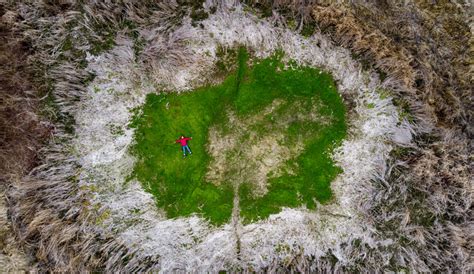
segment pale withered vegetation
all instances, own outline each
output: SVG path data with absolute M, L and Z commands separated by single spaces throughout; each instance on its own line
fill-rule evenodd
M 220 1 L 129 1 L 121 3 L 101 1 L 3 1 L 0 7 L 0 197 L 4 202 L 0 203 L 0 270 L 87 271 L 144 271 L 161 268 L 156 257 L 136 255 L 139 248 L 129 248 L 101 228 L 91 226 L 101 213 L 84 210 L 89 195 L 76 184 L 80 166 L 70 147 L 64 145 L 74 137 L 74 122 L 75 103 L 81 99 L 94 75 L 86 71 L 88 53 L 96 55 L 114 47 L 120 34 L 131 37 L 138 63 L 158 73 L 165 67 L 163 62 L 187 63 L 183 58 L 186 33 L 175 34 L 166 41 L 144 39 L 151 25 L 169 34 L 187 18 L 197 25 L 218 7 Z M 302 255 L 285 263 L 270 266 L 268 270 L 387 271 L 473 271 L 474 220 L 472 210 L 472 102 L 473 68 L 472 4 L 460 1 L 420 1 L 396 4 L 391 1 L 377 1 L 378 4 L 362 3 L 321 5 L 314 1 L 241 1 L 259 16 L 271 19 L 274 23 L 308 36 L 317 31 L 331 37 L 334 43 L 347 48 L 366 69 L 377 71 L 385 89 L 389 90 L 405 119 L 409 120 L 417 130 L 414 145 L 394 149 L 386 175 L 371 183 L 377 186 L 377 193 L 369 203 L 361 204 L 359 210 L 377 229 L 376 234 L 394 241 L 386 248 L 374 247 L 355 241 L 342 246 L 353 256 L 350 263 L 343 264 L 331 253 L 316 260 Z M 8 206 L 8 223 L 5 210 Z
M 1 29 L 1 69 L 0 126 L 1 130 L 0 149 L 0 188 L 2 200 L 0 221 L 2 226 L 1 239 L 0 270 L 5 271 L 23 271 L 39 269 L 80 269 L 86 263 L 91 270 L 98 262 L 94 255 L 101 249 L 92 249 L 97 242 L 98 232 L 81 230 L 81 221 L 86 218 L 88 212 L 81 212 L 81 208 L 69 206 L 83 203 L 82 197 L 75 187 L 63 183 L 74 180 L 76 166 L 61 143 L 72 136 L 73 121 L 68 112 L 68 105 L 80 91 L 88 74 L 79 70 L 81 59 L 76 58 L 74 63 L 58 68 L 59 58 L 58 50 L 60 39 L 64 37 L 66 25 L 75 13 L 67 10 L 73 6 L 38 2 L 34 10 L 26 7 L 31 4 L 13 3 L 1 5 L 2 16 Z M 53 96 L 52 89 L 63 90 L 62 98 Z M 41 38 L 46 28 L 55 34 Z M 8 223 L 6 217 L 5 204 L 8 208 Z M 60 168 L 54 168 L 58 163 L 62 163 Z

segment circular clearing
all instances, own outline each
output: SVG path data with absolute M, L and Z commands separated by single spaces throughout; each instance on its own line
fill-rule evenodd
M 292 61 L 282 62 L 283 52 L 279 52 L 268 58 L 248 60 L 248 54 L 244 47 L 230 52 L 236 58 L 225 58 L 235 63 L 234 69 L 220 85 L 205 86 L 184 94 L 171 93 L 149 94 L 144 105 L 138 109 L 131 125 L 135 130 L 135 142 L 131 150 L 137 158 L 132 176 L 142 182 L 145 189 L 155 195 L 157 205 L 165 210 L 168 218 L 200 214 L 215 224 L 219 225 L 228 222 L 233 214 L 248 223 L 279 212 L 282 207 L 298 207 L 303 205 L 313 210 L 317 202 L 324 203 L 332 198 L 330 183 L 342 171 L 335 166 L 330 156 L 334 148 L 340 145 L 346 134 L 345 107 L 330 74 L 317 69 L 301 66 Z M 193 153 L 184 157 L 180 147 L 175 141 L 181 135 L 192 137 L 188 144 Z

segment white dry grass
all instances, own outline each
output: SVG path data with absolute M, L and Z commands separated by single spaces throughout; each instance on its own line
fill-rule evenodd
M 139 30 L 149 42 L 142 53 L 147 66 L 134 60 L 131 42 L 124 37 L 117 39 L 117 46 L 109 52 L 98 56 L 90 56 L 88 70 L 98 74 L 76 107 L 74 113 L 77 124 L 74 150 L 82 166 L 79 183 L 94 194 L 92 208 L 100 208 L 99 212 L 110 212 L 99 225 L 131 249 L 136 250 L 136 256 L 157 258 L 152 267 L 164 272 L 175 270 L 212 271 L 247 268 L 259 270 L 277 265 L 289 265 L 302 256 L 311 256 L 317 259 L 331 252 L 343 266 L 356 260 L 342 244 L 351 245 L 356 238 L 370 247 L 390 245 L 391 239 L 377 239 L 372 222 L 361 217 L 358 210 L 369 204 L 374 194 L 372 179 L 382 178 L 386 171 L 388 155 L 394 145 L 410 145 L 412 130 L 407 121 L 400 121 L 397 111 L 389 98 L 381 98 L 379 93 L 380 83 L 376 75 L 362 70 L 360 65 L 352 59 L 349 51 L 333 45 L 323 36 L 316 34 L 309 38 L 304 38 L 291 31 L 277 27 L 246 12 L 237 4 L 220 5 L 218 11 L 202 22 L 204 28 L 192 27 L 189 20 L 169 34 L 153 28 Z M 226 47 L 244 45 L 253 50 L 258 57 L 267 57 L 278 49 L 283 49 L 287 58 L 309 66 L 319 67 L 331 72 L 337 82 L 337 87 L 344 98 L 352 98 L 356 105 L 354 114 L 349 117 L 350 129 L 349 136 L 333 156 L 343 172 L 332 185 L 335 197 L 332 203 L 312 211 L 303 208 L 285 209 L 265 220 L 241 227 L 238 240 L 231 223 L 218 228 L 211 226 L 199 216 L 167 220 L 161 210 L 155 207 L 152 196 L 144 191 L 140 184 L 133 180 L 126 184 L 125 179 L 132 169 L 135 159 L 128 154 L 128 148 L 132 142 L 133 130 L 126 127 L 132 115 L 130 109 L 141 105 L 147 93 L 158 91 L 156 87 L 186 92 L 207 80 L 204 76 L 210 73 L 216 58 L 216 50 L 219 45 Z M 114 135 L 110 125 L 121 127 L 123 133 Z M 388 265 L 388 259 L 379 263 Z M 240 241 L 240 251 L 236 246 Z

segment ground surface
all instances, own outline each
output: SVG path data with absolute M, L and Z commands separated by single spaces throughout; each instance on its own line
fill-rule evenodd
M 317 69 L 297 66 L 290 62 L 286 64 L 281 60 L 283 52 L 266 59 L 249 61 L 247 52 L 242 47 L 237 55 L 238 67 L 220 85 L 204 87 L 182 95 L 161 93 L 149 95 L 141 113 L 136 115 L 131 127 L 136 127 L 135 144 L 132 149 L 138 158 L 133 175 L 143 183 L 146 189 L 155 195 L 158 206 L 164 208 L 168 217 L 187 216 L 198 212 L 215 224 L 221 224 L 229 221 L 235 201 L 234 196 L 238 193 L 241 217 L 246 221 L 261 219 L 279 211 L 281 207 L 295 207 L 303 205 L 309 208 L 315 208 L 315 199 L 323 203 L 331 199 L 330 183 L 340 171 L 334 164 L 329 155 L 333 148 L 340 144 L 346 133 L 345 108 L 330 75 Z M 183 159 L 180 146 L 174 142 L 181 135 L 194 137 L 189 143 L 194 154 Z
M 316 4 L 312 1 L 126 1 L 19 1 L 0 2 L 1 55 L 0 77 L 0 193 L 0 269 L 4 272 L 165 272 L 262 272 L 472 272 L 474 265 L 472 231 L 472 110 L 473 10 L 470 1 L 360 1 L 347 4 Z M 346 102 L 349 133 L 333 152 L 334 161 L 344 170 L 331 183 L 331 201 L 311 211 L 291 204 L 307 204 L 323 190 L 306 191 L 315 184 L 300 185 L 290 180 L 294 173 L 302 177 L 304 157 L 311 147 L 292 134 L 308 132 L 291 125 L 305 120 L 311 136 L 334 123 L 333 115 L 316 115 L 323 106 L 333 106 L 316 95 L 290 96 L 291 92 L 267 92 L 262 104 L 250 96 L 251 108 L 244 112 L 237 107 L 246 82 L 251 84 L 255 60 L 248 62 L 248 72 L 236 77 L 238 55 L 223 56 L 219 48 L 230 48 L 244 44 L 256 57 L 265 58 L 282 48 L 286 56 L 304 65 L 329 70 Z M 179 145 L 171 144 L 180 133 L 194 136 L 191 146 L 195 153 L 183 167 Z M 126 127 L 136 106 L 145 112 L 133 129 Z M 143 140 L 134 147 L 136 158 L 129 154 L 136 128 Z M 203 121 L 185 121 L 183 113 L 207 115 Z M 147 128 L 147 119 L 163 128 L 171 133 L 160 133 Z M 207 81 L 225 84 L 211 88 L 197 88 Z M 244 223 L 278 210 L 282 211 L 256 222 Z M 228 221 L 230 213 L 233 221 L 217 227 L 208 223 Z M 183 95 L 163 95 L 164 88 L 170 93 L 191 91 Z M 167 183 L 176 172 L 179 184 Z M 135 178 L 124 182 L 135 166 Z M 289 201 L 282 205 L 276 197 L 283 197 Z M 169 150 L 159 145 L 170 140 Z M 316 171 L 308 178 L 319 181 Z M 310 101 L 316 108 L 307 108 L 304 103 Z M 166 115 L 166 106 L 177 115 Z M 221 70 L 213 76 L 214 64 Z M 289 109 L 295 110 L 295 116 L 287 115 Z M 279 81 L 276 90 L 284 90 Z M 170 203 L 175 195 L 178 203 Z

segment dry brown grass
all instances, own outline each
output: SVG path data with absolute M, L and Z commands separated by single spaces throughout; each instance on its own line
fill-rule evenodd
M 72 187 L 63 186 L 65 181 L 70 180 L 71 172 L 65 172 L 57 179 L 59 171 L 42 175 L 38 177 L 27 175 L 34 167 L 40 164 L 39 171 L 52 160 L 67 163 L 70 159 L 61 158 L 60 151 L 54 151 L 54 147 L 47 149 L 41 149 L 52 135 L 61 136 L 62 129 L 60 125 L 54 126 L 40 115 L 42 102 L 49 91 L 50 87 L 46 69 L 50 63 L 46 62 L 48 47 L 37 49 L 31 37 L 42 33 L 36 32 L 27 34 L 23 32 L 32 23 L 23 21 L 17 9 L 6 10 L 2 5 L 1 10 L 2 19 L 0 23 L 0 133 L 0 198 L 8 203 L 0 203 L 2 213 L 0 217 L 1 224 L 6 226 L 0 232 L 0 245 L 1 249 L 0 260 L 2 271 L 25 271 L 34 269 L 25 266 L 26 256 L 19 250 L 15 250 L 19 243 L 31 257 L 39 261 L 39 269 L 49 269 L 48 262 L 55 261 L 66 262 L 79 270 L 85 263 L 93 267 L 98 261 L 93 259 L 96 252 L 82 252 L 70 247 L 80 239 L 87 239 L 91 244 L 84 243 L 81 248 L 91 248 L 90 245 L 96 244 L 97 233 L 80 231 L 80 208 L 71 208 L 67 197 L 78 200 L 73 193 L 78 191 Z M 37 11 L 45 16 L 52 16 L 68 6 L 47 5 Z M 55 270 L 66 269 L 64 264 L 58 263 L 54 265 Z M 86 258 L 75 261 L 79 254 L 88 254 Z M 8 214 L 4 214 L 3 206 L 9 206 Z M 6 198 L 3 192 L 9 188 Z M 66 164 L 66 170 L 72 166 Z M 11 224 L 6 220 L 7 215 Z M 106 253 L 106 248 L 102 247 Z
M 47 125 L 38 115 L 38 106 L 40 102 L 40 92 L 33 78 L 31 69 L 29 68 L 27 58 L 30 53 L 30 49 L 28 43 L 22 40 L 17 33 L 10 30 L 8 13 L 0 22 L 0 130 L 0 181 L 6 181 L 23 175 L 34 166 L 36 151 L 40 147 L 43 140 L 49 136 L 49 130 Z
M 423 1 L 402 5 L 382 1 L 377 5 L 366 4 L 350 5 L 323 5 L 315 7 L 313 14 L 320 26 L 337 43 L 349 48 L 366 66 L 376 68 L 385 78 L 384 85 L 394 91 L 398 101 L 406 103 L 407 110 L 413 114 L 420 130 L 416 139 L 416 147 L 403 153 L 394 154 L 393 171 L 385 176 L 391 187 L 380 190 L 371 208 L 365 212 L 377 225 L 381 233 L 399 240 L 400 250 L 396 252 L 406 258 L 397 264 L 420 270 L 472 270 L 474 265 L 472 255 L 472 239 L 473 216 L 470 210 L 472 203 L 472 145 L 472 76 L 469 71 L 469 64 L 474 59 L 468 43 L 473 39 L 467 25 L 465 12 L 460 5 L 444 1 L 436 5 Z
M 386 73 L 390 73 L 395 79 L 400 80 L 406 86 L 412 86 L 415 81 L 415 72 L 410 64 L 414 57 L 402 47 L 397 46 L 393 41 L 384 35 L 381 31 L 376 28 L 372 28 L 357 19 L 351 9 L 343 6 L 330 6 L 326 7 L 320 6 L 316 6 L 313 12 L 314 18 L 318 21 L 320 27 L 333 34 L 334 40 L 339 44 L 350 49 L 358 56 L 362 58 L 367 62 L 374 63 L 374 68 Z
M 121 23 L 123 13 L 121 7 L 99 2 L 92 2 L 85 7 L 84 13 L 79 12 L 75 2 L 45 1 L 24 2 L 10 2 L 4 6 L 12 30 L 20 34 L 21 41 L 29 41 L 28 48 L 35 48 L 27 54 L 28 68 L 34 73 L 36 81 L 48 88 L 53 88 L 55 97 L 53 103 L 59 106 L 53 116 L 59 118 L 54 121 L 53 137 L 37 153 L 38 165 L 25 176 L 18 176 L 18 180 L 7 179 L 8 188 L 9 216 L 18 244 L 24 247 L 29 254 L 37 260 L 37 267 L 44 271 L 78 272 L 95 270 L 136 271 L 145 271 L 156 262 L 156 258 L 134 257 L 135 250 L 127 248 L 113 237 L 100 229 L 89 225 L 96 221 L 101 212 L 92 212 L 85 209 L 88 203 L 88 196 L 78 187 L 76 179 L 79 167 L 76 159 L 67 145 L 74 136 L 74 120 L 64 119 L 74 112 L 75 104 L 85 92 L 85 85 L 90 75 L 83 70 L 84 56 L 77 47 L 83 46 L 87 47 L 96 46 L 101 48 L 107 40 L 102 36 L 110 34 L 93 27 L 102 24 L 117 25 Z M 71 49 L 64 50 L 63 46 L 70 34 L 78 34 Z M 135 4 L 131 3 L 124 13 L 138 20 L 140 16 L 135 13 Z M 84 25 L 77 27 L 76 20 L 83 20 Z M 148 12 L 144 3 L 141 11 Z M 37 107 L 31 112 L 38 113 Z
M 38 150 L 51 134 L 51 128 L 48 122 L 37 114 L 40 106 L 42 89 L 40 83 L 35 81 L 28 58 L 32 50 L 28 41 L 23 40 L 20 33 L 12 29 L 13 25 L 18 15 L 12 12 L 6 14 L 1 5 L 0 7 L 0 131 L 0 228 L 0 268 L 4 271 L 25 271 L 29 269 L 28 264 L 29 260 L 19 246 L 17 240 L 12 232 L 7 210 L 9 206 L 5 193 L 10 183 L 19 179 L 29 172 L 38 162 L 37 157 Z
M 470 33 L 461 9 L 454 4 L 448 2 L 438 5 L 434 5 L 421 1 L 417 4 L 398 5 L 392 4 L 378 5 L 341 5 L 319 6 L 315 7 L 313 14 L 322 29 L 332 37 L 337 43 L 349 48 L 366 64 L 377 69 L 387 76 L 393 79 L 386 79 L 386 83 L 401 94 L 413 96 L 412 101 L 421 101 L 425 103 L 424 110 L 434 124 L 452 126 L 454 121 L 463 128 L 467 126 L 471 117 L 470 111 L 472 103 L 470 88 L 471 77 L 469 71 L 469 61 L 472 56 L 468 49 Z M 390 80 L 396 81 L 395 86 Z

